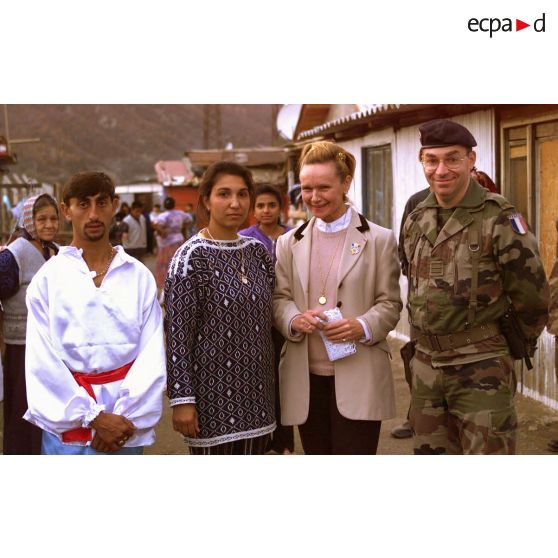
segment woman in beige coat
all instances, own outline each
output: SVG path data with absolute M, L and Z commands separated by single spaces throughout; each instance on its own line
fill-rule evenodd
M 300 179 L 303 200 L 314 216 L 310 221 L 280 237 L 277 242 L 276 287 L 274 295 L 274 321 L 286 340 L 281 355 L 280 380 L 282 424 L 298 425 L 305 454 L 375 454 L 382 420 L 391 418 L 395 415 L 393 382 L 386 336 L 398 322 L 401 309 L 397 245 L 393 233 L 368 221 L 347 204 L 347 194 L 355 171 L 355 158 L 335 143 L 323 141 L 308 145 L 303 150 L 300 162 Z M 330 362 L 321 334 L 334 343 L 355 342 L 356 353 Z M 338 307 L 344 317 L 328 322 L 324 312 Z

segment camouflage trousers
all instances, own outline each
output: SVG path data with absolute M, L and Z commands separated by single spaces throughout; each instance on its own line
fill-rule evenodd
M 517 423 L 513 400 L 517 384 L 511 357 L 505 356 L 466 364 L 432 368 L 430 356 L 418 350 L 411 362 L 412 378 L 410 420 L 414 433 L 414 454 L 514 454 Z

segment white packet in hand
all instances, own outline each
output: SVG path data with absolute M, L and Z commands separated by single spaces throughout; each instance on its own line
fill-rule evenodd
M 353 341 L 341 342 L 335 342 L 331 341 L 327 338 L 322 330 L 319 331 L 322 338 L 330 361 L 335 361 L 346 357 L 356 353 L 356 346 Z M 329 323 L 337 321 L 343 318 L 339 307 L 334 308 L 323 312 L 328 318 L 328 322 L 315 318 L 324 323 Z

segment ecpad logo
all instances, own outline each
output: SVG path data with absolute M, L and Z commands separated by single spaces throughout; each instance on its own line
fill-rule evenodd
M 480 19 L 476 18 L 471 18 L 468 22 L 468 29 L 472 32 L 488 32 L 491 39 L 493 34 L 500 31 L 505 32 L 510 32 L 514 31 L 511 18 L 484 18 Z M 545 13 L 543 13 L 541 17 L 533 22 L 533 28 L 535 32 L 545 32 Z M 520 31 L 528 27 L 532 25 L 519 19 L 515 19 L 515 31 Z

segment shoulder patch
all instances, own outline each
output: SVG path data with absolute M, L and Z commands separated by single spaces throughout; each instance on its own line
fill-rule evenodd
M 528 230 L 528 226 L 523 216 L 519 213 L 515 213 L 508 216 L 511 226 L 514 231 L 515 232 L 521 235 L 525 235 Z

